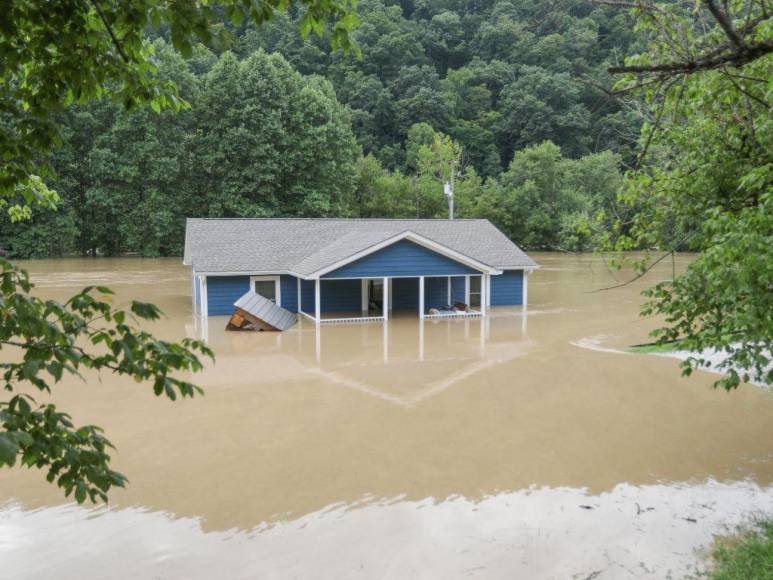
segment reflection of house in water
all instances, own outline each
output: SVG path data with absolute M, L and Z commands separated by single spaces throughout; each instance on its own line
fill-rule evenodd
M 255 384 L 317 379 L 403 406 L 411 406 L 444 391 L 486 369 L 522 356 L 532 347 L 527 335 L 527 314 L 520 309 L 504 309 L 489 318 L 424 320 L 408 316 L 398 316 L 385 323 L 337 326 L 321 326 L 305 319 L 285 333 L 225 333 L 219 320 L 194 317 L 188 335 L 207 339 L 217 354 L 217 366 L 209 367 L 200 378 L 201 383 Z

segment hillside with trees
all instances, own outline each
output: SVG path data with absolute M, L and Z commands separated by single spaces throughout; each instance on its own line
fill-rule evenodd
M 236 28 L 228 22 L 229 45 L 194 45 L 188 59 L 172 48 L 169 28 L 151 30 L 158 78 L 172 80 L 189 107 L 179 112 L 124 108 L 121 103 L 100 100 L 69 107 L 58 119 L 64 140 L 51 159 L 55 175 L 45 181 L 61 197 L 57 209 L 34 208 L 31 222 L 15 223 L 1 216 L 0 243 L 13 257 L 139 253 L 146 256 L 180 255 L 185 216 L 283 216 L 444 217 L 448 215 L 441 185 L 454 162 L 458 217 L 488 217 L 526 249 L 587 249 L 588 239 L 577 227 L 614 201 L 624 168 L 632 164 L 642 116 L 604 93 L 613 84 L 606 67 L 620 62 L 637 47 L 630 16 L 621 9 L 574 0 L 559 3 L 521 0 L 430 2 L 369 0 L 358 4 L 359 26 L 353 34 L 361 56 L 332 49 L 329 37 L 299 36 L 298 12 L 278 13 L 258 29 L 252 20 Z

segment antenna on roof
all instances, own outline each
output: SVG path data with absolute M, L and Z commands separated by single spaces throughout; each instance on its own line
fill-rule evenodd
M 449 214 L 449 219 L 452 220 L 454 219 L 454 190 L 453 192 L 454 184 L 454 162 L 452 162 L 451 169 L 450 177 L 450 181 L 446 181 L 444 185 L 444 195 L 448 198 Z

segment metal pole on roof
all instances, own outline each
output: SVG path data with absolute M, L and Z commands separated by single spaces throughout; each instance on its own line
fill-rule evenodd
M 447 181 L 444 185 L 444 193 L 448 199 L 449 211 L 449 219 L 452 220 L 454 219 L 454 167 L 455 161 L 452 161 L 451 166 L 450 181 Z

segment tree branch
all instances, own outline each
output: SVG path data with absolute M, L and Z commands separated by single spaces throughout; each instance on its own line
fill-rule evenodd
M 728 18 L 726 13 L 721 11 L 715 4 L 714 0 L 703 0 L 709 11 L 731 41 L 738 49 L 742 50 L 745 48 L 745 44 L 736 31 Z
M 90 2 L 95 9 L 100 19 L 107 31 L 115 48 L 125 63 L 129 63 L 130 60 L 116 36 L 107 20 L 105 15 L 98 3 L 98 0 L 90 0 Z
M 623 287 L 628 285 L 643 277 L 645 275 L 660 262 L 670 255 L 674 254 L 672 250 L 663 255 L 651 264 L 644 270 L 638 274 L 634 277 L 624 282 L 614 285 L 587 291 L 583 293 L 595 293 Z
M 720 54 L 716 56 L 702 57 L 687 61 L 647 65 L 613 66 L 607 69 L 611 74 L 630 73 L 636 74 L 647 73 L 657 73 L 665 76 L 677 74 L 688 74 L 703 70 L 712 70 L 728 65 L 739 67 L 773 52 L 773 41 L 764 41 L 747 44 L 743 51 L 734 51 L 727 45 L 721 47 Z M 732 52 L 724 52 L 729 49 Z

